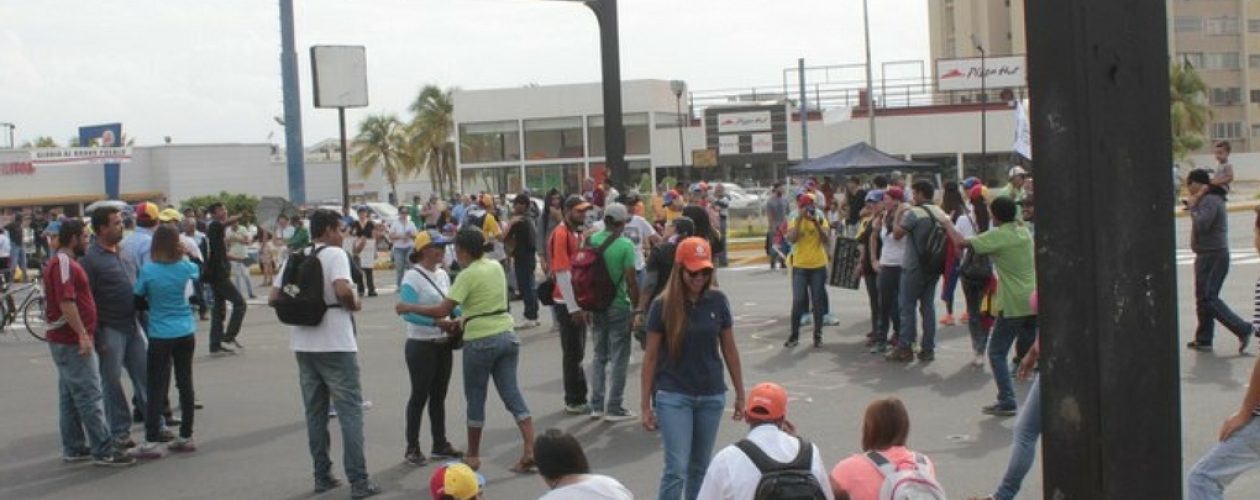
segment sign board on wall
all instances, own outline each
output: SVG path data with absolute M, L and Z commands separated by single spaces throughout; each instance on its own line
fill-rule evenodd
M 692 167 L 702 168 L 713 167 L 717 166 L 717 151 L 710 149 L 696 149 L 692 151 Z
M 937 90 L 942 91 L 967 90 L 979 90 L 983 86 L 990 89 L 1008 87 L 1026 87 L 1026 60 L 1023 55 L 1000 57 L 936 60 Z
M 769 110 L 764 111 L 725 113 L 717 113 L 718 134 L 745 132 L 768 131 L 772 129 L 772 116 Z
M 787 161 L 787 128 L 791 113 L 784 102 L 769 104 L 759 104 L 716 106 L 705 109 L 706 147 L 718 153 L 717 164 L 723 166 L 764 165 Z
M 311 63 L 313 78 L 314 105 L 318 108 L 343 108 L 366 107 L 368 103 L 368 90 L 366 74 L 366 61 L 365 48 L 361 46 L 312 46 L 311 51 Z
M 751 145 L 752 153 L 757 154 L 768 153 L 772 153 L 774 145 L 773 138 L 773 134 L 768 133 L 751 134 Z
M 123 146 L 122 127 L 120 123 L 107 123 L 109 124 L 92 125 L 79 127 L 79 145 L 86 147 L 112 148 Z M 105 161 L 103 165 L 104 173 L 104 186 L 107 199 L 116 199 L 120 198 L 121 174 L 121 166 L 119 160 Z M 32 160 L 40 160 L 34 156 Z
M 719 137 L 719 155 L 736 155 L 740 153 L 740 135 L 724 135 Z

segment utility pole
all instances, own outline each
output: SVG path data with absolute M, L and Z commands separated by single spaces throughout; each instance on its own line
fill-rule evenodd
M 805 84 L 806 80 L 805 73 L 805 60 L 802 58 L 798 58 L 798 66 L 800 101 L 800 106 L 799 115 L 801 127 L 802 141 L 802 162 L 809 161 L 808 131 L 807 127 L 808 119 L 808 115 L 807 96 Z
M 1044 499 L 1180 498 L 1183 491 L 1177 285 L 1172 187 L 1165 169 L 1171 159 L 1166 8 L 1163 2 L 1136 2 L 1129 0 L 1028 0 L 1026 15 L 1032 144 L 1036 159 L 1036 217 L 1037 269 L 1040 308 Z
M 981 114 L 981 161 L 980 176 L 985 177 L 988 171 L 989 163 L 987 157 L 987 103 L 988 99 L 987 90 L 987 69 L 986 64 L 987 52 L 976 36 L 972 34 L 972 41 L 976 49 L 980 53 L 981 71 L 981 90 L 980 94 Z
M 289 201 L 296 205 L 303 205 L 305 201 L 304 151 L 302 135 L 298 67 L 295 43 L 293 7 L 293 0 L 280 0 L 280 15 L 282 46 L 281 60 L 283 99 L 286 143 L 286 159 Z
M 628 192 L 628 166 L 625 161 L 625 134 L 624 130 L 619 55 L 619 36 L 617 0 L 588 0 L 584 3 L 594 12 L 599 24 L 602 67 L 605 149 L 605 165 L 611 177 L 611 184 L 621 192 Z
M 869 144 L 873 147 L 877 147 L 875 113 L 876 113 L 873 95 L 873 72 L 872 68 L 873 62 L 871 54 L 870 29 L 868 10 L 868 0 L 863 0 L 863 16 L 865 41 L 866 75 L 866 103 L 868 116 L 869 138 Z

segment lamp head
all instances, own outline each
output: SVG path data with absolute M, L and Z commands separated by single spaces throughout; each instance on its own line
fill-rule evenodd
M 681 97 L 682 93 L 686 90 L 686 82 L 679 80 L 672 80 L 670 83 L 670 90 L 674 93 L 676 97 Z

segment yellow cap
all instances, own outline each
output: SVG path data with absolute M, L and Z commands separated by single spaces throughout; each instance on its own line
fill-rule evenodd
M 161 211 L 157 219 L 161 222 L 181 222 L 184 217 L 180 212 L 172 208 L 168 208 Z

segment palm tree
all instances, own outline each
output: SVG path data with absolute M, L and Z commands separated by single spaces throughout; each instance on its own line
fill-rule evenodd
M 456 172 L 454 143 L 452 139 L 454 135 L 453 102 L 452 96 L 454 88 L 444 90 L 432 84 L 423 87 L 416 99 L 409 108 L 414 114 L 408 133 L 411 138 L 418 169 L 427 169 L 433 186 L 445 196 L 455 191 Z
M 55 148 L 60 147 L 56 140 L 49 136 L 41 136 L 32 141 L 27 141 L 22 144 L 21 148 Z
M 371 115 L 359 124 L 359 132 L 352 143 L 353 153 L 352 158 L 359 175 L 364 178 L 371 177 L 379 167 L 390 187 L 394 203 L 398 200 L 396 186 L 400 178 L 415 173 L 402 158 L 406 138 L 402 132 L 402 125 L 395 115 Z
M 1196 70 L 1187 62 L 1173 64 L 1170 68 L 1170 88 L 1172 147 L 1175 160 L 1183 160 L 1189 153 L 1202 148 L 1205 142 L 1204 130 L 1212 114 L 1205 102 L 1206 86 Z

